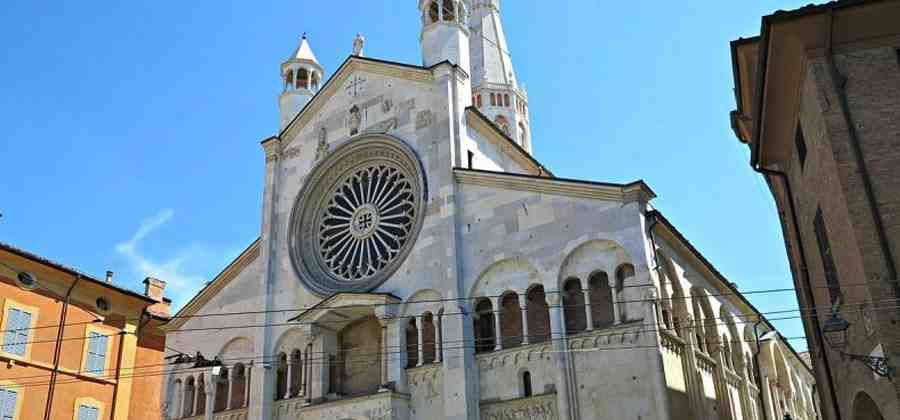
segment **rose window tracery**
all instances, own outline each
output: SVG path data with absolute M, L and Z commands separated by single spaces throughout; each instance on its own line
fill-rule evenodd
M 403 263 L 422 224 L 425 198 L 427 194 L 423 170 L 413 150 L 398 139 L 383 135 L 373 135 L 346 143 L 327 156 L 310 174 L 298 196 L 291 217 L 289 236 L 289 249 L 292 262 L 300 280 L 313 292 L 325 296 L 340 292 L 368 292 L 384 282 Z

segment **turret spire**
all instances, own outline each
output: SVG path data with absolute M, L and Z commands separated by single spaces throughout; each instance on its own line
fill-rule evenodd
M 287 125 L 306 105 L 313 96 L 318 92 L 324 72 L 310 46 L 306 33 L 304 33 L 298 46 L 288 59 L 281 66 L 281 73 L 284 89 L 279 99 L 280 113 L 280 128 L 284 129 Z

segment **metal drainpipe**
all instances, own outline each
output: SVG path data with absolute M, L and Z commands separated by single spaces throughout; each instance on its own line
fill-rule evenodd
M 808 266 L 801 233 L 798 222 L 796 209 L 794 205 L 794 199 L 789 179 L 785 173 L 756 166 L 751 166 L 755 171 L 765 176 L 771 176 L 780 178 L 785 186 L 785 192 L 789 207 L 791 222 L 793 226 L 794 234 L 797 239 L 797 249 L 800 260 L 800 265 L 801 277 L 805 286 L 804 289 L 810 312 L 810 318 L 812 322 L 817 346 L 822 350 L 825 369 L 829 380 L 829 393 L 831 397 L 833 409 L 835 412 L 836 420 L 841 420 L 840 409 L 833 383 L 833 377 L 827 350 L 824 346 L 825 341 L 823 335 L 818 315 L 818 311 L 812 291 L 812 286 L 808 271 Z
M 768 414 L 766 411 L 764 402 L 763 387 L 761 381 L 761 371 L 759 361 L 759 356 L 761 349 L 759 342 L 759 336 L 758 327 L 762 322 L 762 317 L 753 325 L 756 344 L 756 348 L 753 356 L 756 376 L 756 383 L 758 390 L 760 410 L 763 414 L 763 419 L 768 420 Z
M 53 368 L 48 389 L 47 400 L 45 408 L 44 420 L 50 420 L 52 411 L 55 388 L 60 364 L 60 354 L 68 307 L 70 300 L 71 294 L 77 284 L 81 280 L 81 276 L 76 274 L 75 279 L 67 291 L 63 303 L 60 318 L 57 337 L 54 350 L 54 357 Z

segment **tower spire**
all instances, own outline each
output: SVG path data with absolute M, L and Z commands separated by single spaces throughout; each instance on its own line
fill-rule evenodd
M 279 99 L 280 115 L 280 128 L 284 129 L 287 125 L 306 105 L 318 91 L 323 77 L 324 72 L 309 44 L 307 34 L 304 32 L 299 45 L 285 62 L 281 66 L 281 75 L 284 87 Z
M 527 92 L 518 85 L 500 15 L 500 0 L 473 0 L 472 7 L 470 47 L 474 105 L 487 116 L 511 138 L 531 154 L 532 149 L 528 108 Z

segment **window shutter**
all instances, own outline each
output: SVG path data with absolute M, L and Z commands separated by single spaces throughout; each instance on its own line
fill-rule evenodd
M 0 420 L 12 420 L 14 415 L 17 401 L 18 393 L 16 390 L 6 389 L 0 389 Z
M 86 371 L 101 374 L 105 367 L 106 348 L 109 337 L 103 334 L 96 332 L 91 332 L 89 335 L 89 340 L 87 354 Z
M 15 308 L 10 308 L 6 325 L 6 330 L 4 334 L 3 351 L 9 353 L 21 356 L 24 355 L 30 331 L 31 314 Z
M 107 344 L 109 337 L 102 334 L 98 334 L 97 340 L 97 345 L 96 370 L 101 373 L 105 368 L 106 353 L 107 349 Z
M 98 420 L 99 411 L 97 407 L 88 406 L 84 405 L 79 406 L 78 420 Z

